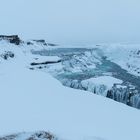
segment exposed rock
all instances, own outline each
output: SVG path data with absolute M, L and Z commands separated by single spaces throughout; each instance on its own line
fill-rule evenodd
M 29 41 L 28 40 L 27 45 L 33 45 L 33 43 Z
M 5 51 L 5 53 L 0 55 L 0 57 L 1 57 L 6 60 L 9 58 L 14 58 L 15 55 L 13 55 L 15 54 L 10 51 Z
M 25 140 L 41 140 L 39 139 L 46 140 L 54 140 L 55 138 L 53 135 L 48 132 L 42 131 L 43 132 L 39 132 L 32 135 L 28 138 Z
M 20 37 L 19 39 L 18 35 L 12 35 L 8 36 L 4 35 L 0 35 L 0 40 L 6 40 L 10 42 L 11 43 L 16 44 L 14 45 L 19 45 L 21 42 Z
M 12 134 L 14 135 L 9 135 L 4 137 L 0 137 L 0 140 L 15 140 L 15 138 L 19 135 L 15 134 Z
M 33 70 L 35 69 L 31 67 L 31 68 L 28 69 Z
M 47 61 L 38 63 L 36 62 L 31 63 L 31 66 L 38 65 L 51 64 L 58 63 L 62 61 L 60 60 L 56 61 Z
M 31 133 L 20 133 L 6 136 L 2 137 L 0 137 L 0 140 L 21 140 L 19 139 L 26 140 L 57 140 L 57 138 L 52 134 L 48 132 L 42 131 L 41 132 Z
M 51 47 L 55 46 L 59 46 L 57 44 L 47 43 L 48 46 L 53 46 Z
M 45 43 L 46 41 L 42 39 L 40 40 L 32 40 L 39 43 Z
M 132 88 L 128 85 L 129 86 L 119 86 L 118 88 L 118 86 L 114 84 L 114 85 L 111 90 L 108 90 L 107 93 L 107 97 L 119 102 L 123 103 L 136 108 L 140 108 L 140 98 L 138 90 L 134 89 L 136 88 Z

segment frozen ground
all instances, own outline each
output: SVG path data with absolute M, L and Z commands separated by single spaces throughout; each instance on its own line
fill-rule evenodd
M 1 84 L 0 93 L 0 108 L 1 112 L 0 123 L 0 135 L 14 134 L 20 132 L 26 131 L 27 132 L 36 132 L 40 130 L 47 131 L 51 132 L 56 135 L 58 139 L 73 140 L 138 140 L 140 137 L 139 128 L 140 124 L 139 121 L 140 115 L 140 111 L 138 110 L 119 103 L 104 97 L 88 93 L 90 92 L 78 90 L 65 87 L 57 80 L 52 77 L 49 73 L 44 73 L 43 71 L 35 70 L 34 71 L 29 69 L 31 62 L 37 57 L 31 53 L 29 48 L 25 45 L 19 46 L 12 45 L 8 43 L 1 42 L 0 47 L 0 86 Z M 13 53 L 15 57 L 10 57 L 11 55 L 5 55 L 9 58 L 4 59 L 5 54 L 7 54 L 7 50 Z M 55 57 L 49 57 L 49 61 L 53 61 Z M 18 138 L 22 140 L 23 136 Z M 35 48 L 32 45 L 31 48 Z M 25 133 L 25 137 L 27 136 Z

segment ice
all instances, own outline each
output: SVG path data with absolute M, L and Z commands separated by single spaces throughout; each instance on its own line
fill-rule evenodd
M 110 90 L 112 89 L 110 88 L 112 88 L 114 84 L 121 84 L 122 82 L 122 80 L 117 79 L 110 76 L 102 76 L 94 78 L 93 78 L 85 80 L 84 79 L 81 83 L 83 88 L 84 88 L 89 91 L 94 92 L 92 93 L 99 94 L 105 96 L 107 95 L 107 91 Z

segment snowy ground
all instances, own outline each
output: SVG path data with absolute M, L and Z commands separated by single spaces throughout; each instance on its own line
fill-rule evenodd
M 39 131 L 37 130 L 49 131 L 55 134 L 56 136 L 66 140 L 136 140 L 140 139 L 139 126 L 140 111 L 122 104 L 115 102 L 114 101 L 97 95 L 91 94 L 86 94 L 89 92 L 77 90 L 65 87 L 58 81 L 48 74 L 40 71 L 33 71 L 28 68 L 34 57 L 30 52 L 25 46 L 20 46 L 10 45 L 6 43 L 2 43 L 0 46 L 0 54 L 4 54 L 6 50 L 14 53 L 16 57 L 5 60 L 0 58 L 0 104 L 1 115 L 0 120 L 0 135 L 11 134 L 24 131 L 28 132 Z
M 139 64 L 140 60 L 140 44 L 109 44 L 105 45 L 102 45 L 98 47 L 101 48 L 104 52 L 104 53 L 108 58 L 110 60 L 113 62 L 114 62 L 119 65 L 123 68 L 127 70 L 128 72 L 137 76 L 140 76 L 140 62 Z

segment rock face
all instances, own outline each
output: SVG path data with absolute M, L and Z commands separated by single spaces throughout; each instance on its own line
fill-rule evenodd
M 4 59 L 5 60 L 9 59 L 10 58 L 14 58 L 15 55 L 13 55 L 15 54 L 10 51 L 5 51 L 4 53 L 0 54 L 0 57 Z
M 14 134 L 2 137 L 0 137 L 0 140 L 21 140 L 19 139 L 26 140 L 57 140 L 57 138 L 52 134 L 48 132 L 42 131 L 41 132 L 31 133 L 24 133 L 26 132 L 22 133 Z
M 123 103 L 130 106 L 140 109 L 140 95 L 138 91 L 138 90 L 135 89 L 135 87 L 131 87 L 130 85 L 126 86 L 123 86 L 114 84 L 114 85 L 111 90 L 108 90 L 107 93 L 107 97 L 119 102 Z
M 19 39 L 18 35 L 12 35 L 8 36 L 4 35 L 0 35 L 0 40 L 6 40 L 10 42 L 11 43 L 16 44 L 14 45 L 19 45 L 21 42 L 20 37 Z
M 51 64 L 58 63 L 62 61 L 60 60 L 56 61 L 47 61 L 41 62 L 35 63 L 37 62 L 33 62 L 29 65 L 33 66 L 36 65 L 40 65 Z

